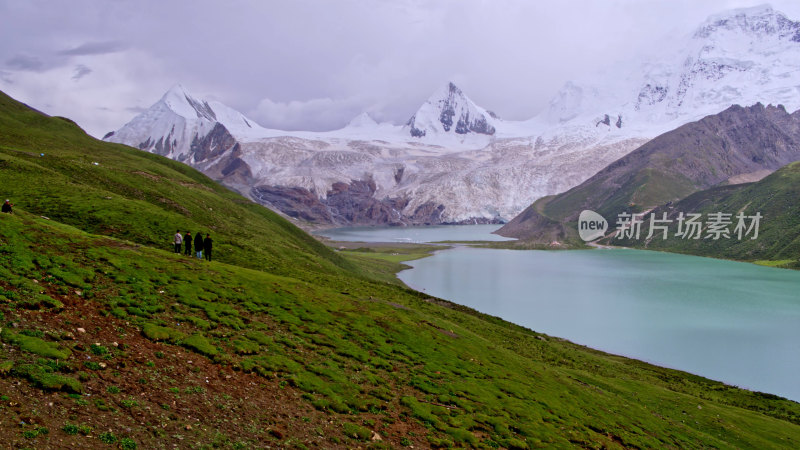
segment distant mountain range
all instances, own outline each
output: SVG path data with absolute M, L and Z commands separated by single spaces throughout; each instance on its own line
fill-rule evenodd
M 173 87 L 159 102 L 105 138 L 185 162 L 247 196 L 297 219 L 324 224 L 408 224 L 498 222 L 510 219 L 540 197 L 566 191 L 659 134 L 735 105 L 751 105 L 760 102 L 783 105 L 792 110 L 800 108 L 800 24 L 767 6 L 729 11 L 708 19 L 689 37 L 665 45 L 652 60 L 616 65 L 610 74 L 594 74 L 588 82 L 567 82 L 545 111 L 528 121 L 508 121 L 475 104 L 452 82 L 433 94 L 404 125 L 380 124 L 363 114 L 342 129 L 329 132 L 290 132 L 263 128 L 240 113 L 220 103 L 199 99 L 180 86 Z
M 532 241 L 544 242 L 577 240 L 577 219 L 582 210 L 592 210 L 602 215 L 613 224 L 619 213 L 639 213 L 667 203 L 680 200 L 696 192 L 714 187 L 756 181 L 788 163 L 800 160 L 800 111 L 790 114 L 782 107 L 756 105 L 749 107 L 733 106 L 722 112 L 685 125 L 659 136 L 611 164 L 584 182 L 564 193 L 540 199 L 499 230 L 500 234 Z

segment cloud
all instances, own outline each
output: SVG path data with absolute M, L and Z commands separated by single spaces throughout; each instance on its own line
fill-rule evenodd
M 555 0 L 442 0 L 434 2 L 419 0 L 297 0 L 290 2 L 220 2 L 212 0 L 137 0 L 48 2 L 0 0 L 0 15 L 5 19 L 0 31 L 0 88 L 14 86 L 16 94 L 45 111 L 48 104 L 90 129 L 118 129 L 141 108 L 150 106 L 176 81 L 193 87 L 197 96 L 207 95 L 247 114 L 268 127 L 318 130 L 339 128 L 363 110 L 382 121 L 404 123 L 431 93 L 451 79 L 475 102 L 507 119 L 524 120 L 542 111 L 565 81 L 595 76 L 602 67 L 620 67 L 614 62 L 644 53 L 658 56 L 710 15 L 729 8 L 757 4 L 764 0 L 571 0 L 567 2 Z M 773 6 L 795 20 L 800 19 L 800 3 L 796 0 L 772 0 Z M 113 113 L 96 114 L 100 107 L 108 107 Z
M 353 98 L 345 99 L 318 98 L 302 101 L 276 102 L 265 98 L 260 101 L 255 109 L 251 113 L 251 117 L 265 127 L 286 130 L 329 130 L 343 127 L 351 119 L 361 112 L 361 106 L 359 101 Z
M 85 65 L 81 64 L 78 65 L 74 67 L 74 74 L 71 79 L 76 80 L 76 81 L 92 72 L 92 69 L 91 69 Z
M 117 129 L 134 115 L 155 103 L 174 80 L 164 72 L 164 61 L 148 53 L 136 50 L 127 50 L 121 52 L 70 57 L 70 64 L 46 67 L 37 72 L 19 69 L 4 70 L 0 82 L 0 89 L 16 99 L 48 114 L 68 117 L 77 123 L 91 135 L 101 137 L 109 131 Z
M 117 41 L 98 41 L 94 42 L 88 42 L 67 50 L 63 50 L 57 53 L 66 56 L 93 55 L 112 53 L 118 52 L 127 49 L 126 45 Z
M 19 54 L 7 60 L 6 63 L 7 67 L 11 69 L 25 70 L 28 71 L 39 71 L 44 68 L 44 64 L 42 60 L 33 56 Z

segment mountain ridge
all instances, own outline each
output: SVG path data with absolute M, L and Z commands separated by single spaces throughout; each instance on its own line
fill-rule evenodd
M 786 268 L 800 269 L 800 261 L 797 256 L 800 252 L 800 211 L 796 200 L 800 191 L 800 162 L 796 161 L 784 166 L 760 180 L 755 182 L 717 187 L 696 192 L 668 206 L 659 206 L 651 212 L 658 218 L 666 217 L 670 222 L 666 232 L 669 239 L 602 239 L 603 243 L 626 246 L 753 262 Z M 729 237 L 722 236 L 718 239 L 684 239 L 676 236 L 678 215 L 698 214 L 703 220 L 716 213 L 730 214 L 732 224 L 728 227 Z M 741 237 L 735 230 L 740 213 L 746 217 L 747 230 L 743 230 Z M 759 216 L 758 225 L 750 225 L 755 216 Z
M 290 135 L 260 128 L 244 116 L 214 102 L 197 99 L 183 88 L 176 88 L 118 132 L 106 137 L 107 141 L 124 143 L 192 165 L 235 190 L 299 220 L 336 225 L 379 224 L 496 223 L 510 217 L 538 191 L 550 192 L 565 188 L 573 179 L 542 174 L 541 164 L 557 157 L 552 149 L 563 144 L 558 138 L 548 142 L 539 139 L 535 145 L 528 139 L 496 139 L 492 136 L 473 133 L 456 133 L 460 120 L 463 126 L 483 127 L 483 121 L 468 122 L 472 108 L 496 125 L 501 122 L 473 103 L 457 106 L 468 98 L 453 84 L 454 104 L 438 93 L 431 97 L 435 106 L 460 110 L 449 132 L 439 121 L 444 112 L 428 102 L 427 114 L 435 119 L 439 128 L 427 136 L 452 145 L 426 143 L 415 138 L 401 127 L 375 123 L 369 116 L 360 115 L 341 131 L 344 137 L 329 133 Z M 597 161 L 592 155 L 580 155 L 570 148 L 555 164 L 564 164 L 575 158 L 584 160 L 589 167 L 597 167 L 620 151 L 627 151 L 640 141 L 624 139 L 603 144 L 601 135 L 598 145 L 607 145 L 612 150 Z M 341 197 L 348 210 L 376 210 L 373 214 L 352 215 L 329 203 L 329 193 Z M 521 184 L 534 185 L 534 193 L 502 198 L 511 188 Z M 501 149 L 509 146 L 520 148 L 512 158 L 520 160 L 497 163 L 498 153 L 512 154 Z M 535 167 L 515 182 L 501 173 L 518 171 L 527 164 Z M 477 151 L 462 139 L 483 139 Z M 475 182 L 494 178 L 497 187 Z M 463 198 L 483 197 L 476 206 Z M 384 142 L 382 132 L 395 138 Z M 525 154 L 542 154 L 536 158 L 527 158 Z
M 508 221 L 540 197 L 561 193 L 583 182 L 603 167 L 658 135 L 737 104 L 748 106 L 758 102 L 781 104 L 792 110 L 800 109 L 800 46 L 793 33 L 800 25 L 769 6 L 731 11 L 707 19 L 683 40 L 677 39 L 652 60 L 638 60 L 615 67 L 616 72 L 594 78 L 588 82 L 568 82 L 554 97 L 548 109 L 526 121 L 507 121 L 475 104 L 452 82 L 435 91 L 402 127 L 364 119 L 339 130 L 319 132 L 268 130 L 222 104 L 195 99 L 197 109 L 186 99 L 186 116 L 158 110 L 158 103 L 105 139 L 165 155 L 190 164 L 239 192 L 301 220 L 328 226 L 349 225 L 496 222 Z M 337 214 L 327 199 L 332 192 L 356 209 L 381 211 L 374 214 Z M 438 211 L 421 219 L 417 211 Z
M 663 204 L 679 200 L 695 192 L 717 186 L 742 175 L 771 172 L 791 162 L 800 160 L 800 110 L 790 114 L 781 106 L 765 106 L 760 103 L 750 107 L 733 106 L 722 112 L 685 125 L 655 138 L 634 151 L 612 163 L 584 182 L 566 192 L 536 202 L 498 231 L 501 235 L 530 240 L 554 239 L 575 240 L 574 226 L 581 211 L 587 209 L 612 218 L 621 213 L 638 213 Z

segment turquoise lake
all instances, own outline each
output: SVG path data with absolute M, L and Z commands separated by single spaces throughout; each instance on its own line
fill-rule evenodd
M 399 278 L 412 288 L 494 315 L 534 330 L 601 350 L 696 374 L 749 389 L 777 394 L 800 402 L 800 272 L 707 258 L 637 250 L 613 249 L 563 251 L 520 251 L 459 247 L 438 252 L 434 256 L 406 263 L 414 267 L 400 273 Z M 443 232 L 436 226 L 427 238 L 426 226 L 411 229 L 373 228 L 376 241 L 394 242 L 413 229 L 416 242 L 438 241 Z M 474 240 L 483 240 L 496 226 L 485 226 L 482 230 L 458 231 L 463 236 L 471 234 Z
M 501 225 L 441 225 L 437 226 L 413 227 L 356 227 L 342 228 L 320 231 L 315 233 L 335 240 L 367 242 L 398 242 L 415 243 L 449 241 L 501 241 L 510 239 L 491 233 L 501 227 Z

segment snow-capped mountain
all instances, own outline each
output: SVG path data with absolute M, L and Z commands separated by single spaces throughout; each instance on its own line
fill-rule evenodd
M 364 112 L 342 129 L 330 132 L 287 132 L 266 129 L 227 106 L 198 98 L 178 84 L 159 101 L 116 132 L 107 134 L 106 140 L 123 143 L 188 163 L 253 199 L 289 215 L 314 222 L 338 224 L 367 224 L 485 223 L 508 219 L 538 196 L 560 192 L 580 182 L 599 168 L 643 143 L 643 139 L 618 137 L 605 144 L 599 136 L 546 137 L 530 133 L 528 123 L 502 121 L 470 101 L 456 85 L 449 83 L 420 107 L 417 117 L 425 119 L 425 135 L 411 136 L 408 127 L 376 122 Z M 495 131 L 494 127 L 505 129 L 503 137 L 473 131 Z M 595 146 L 598 152 L 584 151 L 588 145 Z M 514 138 L 515 125 L 524 131 Z M 444 129 L 449 117 L 454 120 L 448 130 Z
M 751 105 L 760 102 L 782 104 L 789 110 L 800 108 L 800 23 L 791 20 L 768 5 L 732 10 L 708 18 L 690 35 L 676 40 L 674 46 L 667 46 L 651 59 L 644 61 L 631 61 L 617 65 L 614 71 L 599 77 L 595 73 L 585 81 L 569 81 L 555 97 L 543 117 L 550 124 L 561 124 L 593 118 L 604 121 L 607 114 L 611 123 L 664 132 L 681 124 L 720 112 L 732 104 Z
M 181 84 L 177 84 L 164 94 L 161 99 L 118 131 L 107 134 L 103 139 L 123 143 L 151 152 L 192 164 L 214 157 L 232 148 L 236 144 L 236 140 L 250 136 L 267 136 L 270 132 L 237 111 L 219 102 L 201 100 L 191 95 Z M 230 133 L 236 134 L 235 139 Z
M 677 76 L 670 79 L 656 81 L 667 90 L 665 110 L 669 114 L 678 115 L 682 109 L 704 110 L 714 113 L 719 105 L 734 102 L 753 104 L 765 96 L 792 110 L 800 107 L 800 102 L 797 78 L 800 67 L 800 22 L 792 21 L 782 14 L 765 5 L 760 7 L 736 10 L 709 18 L 693 35 L 688 53 Z
M 346 128 L 354 128 L 367 129 L 376 127 L 378 124 L 366 111 L 353 118 L 347 125 Z
M 494 122 L 496 117 L 491 113 L 478 106 L 467 97 L 454 83 L 450 82 L 447 86 L 433 94 L 406 123 L 406 127 L 412 137 L 418 138 L 441 133 L 453 133 L 463 135 L 471 133 L 481 134 L 490 136 L 495 134 Z
M 180 86 L 173 87 L 159 102 L 105 139 L 159 153 L 190 164 L 251 198 L 294 217 L 322 223 L 347 224 L 484 222 L 510 219 L 539 197 L 562 192 L 586 180 L 594 173 L 659 134 L 737 104 L 748 106 L 757 102 L 785 105 L 788 110 L 800 109 L 800 24 L 767 6 L 734 10 L 708 18 L 692 33 L 660 49 L 653 59 L 618 64 L 604 74 L 590 74 L 590 82 L 572 81 L 556 94 L 547 109 L 528 121 L 506 121 L 474 103 L 454 83 L 447 83 L 424 103 L 404 126 L 376 122 L 364 112 L 340 130 L 325 132 L 280 131 L 263 128 L 240 113 L 220 103 L 197 99 Z

